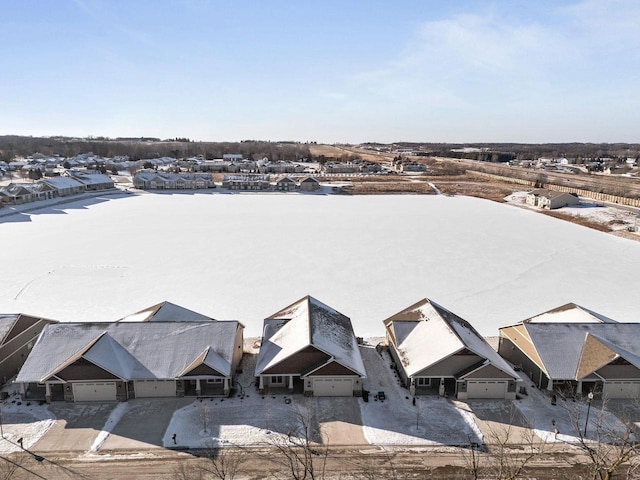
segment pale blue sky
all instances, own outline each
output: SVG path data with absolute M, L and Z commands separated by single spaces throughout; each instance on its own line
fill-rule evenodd
M 179 1 L 5 0 L 0 7 L 0 134 L 186 137 L 212 141 L 258 139 L 332 142 L 397 141 L 450 142 L 640 142 L 640 0 L 532 1 L 293 1 Z

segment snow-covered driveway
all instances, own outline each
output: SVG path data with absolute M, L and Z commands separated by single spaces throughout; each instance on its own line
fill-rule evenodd
M 471 412 L 458 408 L 450 400 L 437 396 L 426 396 L 416 397 L 415 407 L 407 389 L 401 387 L 395 372 L 390 368 L 391 360 L 386 351 L 377 352 L 375 348 L 368 346 L 362 346 L 361 351 L 368 377 L 364 384 L 366 389 L 370 390 L 369 402 L 360 401 L 362 421 L 365 437 L 371 444 L 386 445 L 467 445 L 471 443 L 481 443 L 481 435 Z M 379 391 L 384 391 L 387 398 L 383 401 L 377 401 L 373 395 Z

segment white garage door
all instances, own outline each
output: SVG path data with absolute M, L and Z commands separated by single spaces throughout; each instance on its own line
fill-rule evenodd
M 313 392 L 314 396 L 353 396 L 353 379 L 349 378 L 315 378 L 313 385 Z
M 134 387 L 136 398 L 151 397 L 176 397 L 176 387 L 175 380 L 146 380 L 144 381 L 135 381 Z
M 467 388 L 468 398 L 503 398 L 506 396 L 507 386 L 507 382 L 499 381 L 467 381 Z
M 640 396 L 640 382 L 628 381 L 608 381 L 604 384 L 603 393 L 606 398 L 636 398 Z
M 74 383 L 73 386 L 74 399 L 76 402 L 91 401 L 116 401 L 116 382 L 96 382 L 94 383 Z

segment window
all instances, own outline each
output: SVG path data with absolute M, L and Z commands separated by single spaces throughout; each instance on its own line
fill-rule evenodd
M 222 379 L 220 378 L 216 378 L 212 379 L 206 379 L 206 383 L 211 384 L 215 384 L 222 383 Z
M 430 378 L 418 377 L 416 382 L 418 386 L 430 386 L 431 384 L 431 380 Z
M 270 382 L 272 385 L 283 384 L 284 384 L 283 376 L 271 376 L 271 378 Z

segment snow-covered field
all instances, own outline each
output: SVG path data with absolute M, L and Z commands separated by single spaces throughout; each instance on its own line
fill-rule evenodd
M 640 243 L 619 238 L 522 209 L 468 197 L 420 196 L 353 196 L 286 194 L 230 194 L 218 193 L 134 194 L 121 198 L 91 198 L 0 218 L 0 244 L 3 252 L 0 282 L 0 312 L 25 312 L 65 321 L 111 321 L 166 299 L 218 319 L 238 319 L 246 325 L 245 336 L 260 336 L 262 319 L 309 293 L 351 318 L 358 336 L 381 336 L 383 319 L 427 296 L 470 321 L 483 335 L 496 335 L 497 328 L 572 301 L 621 321 L 638 321 L 636 292 L 640 291 Z

